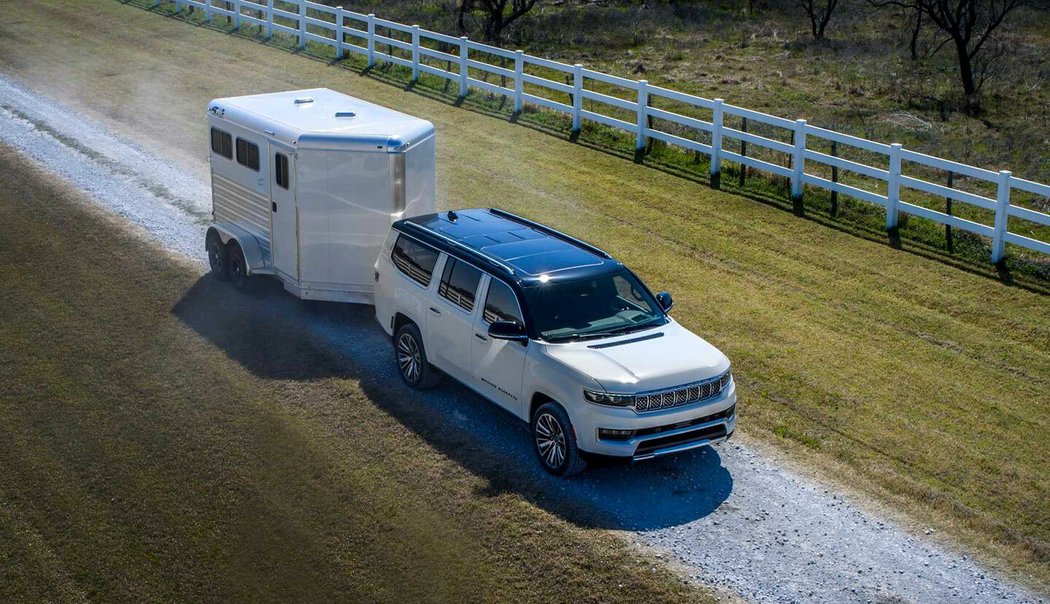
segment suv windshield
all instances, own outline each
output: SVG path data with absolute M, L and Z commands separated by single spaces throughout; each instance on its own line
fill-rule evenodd
M 619 272 L 595 277 L 563 282 L 553 281 L 526 288 L 525 293 L 532 320 L 541 338 L 548 341 L 562 341 L 618 335 L 663 324 L 667 321 L 665 315 L 648 291 L 630 271 L 624 270 Z

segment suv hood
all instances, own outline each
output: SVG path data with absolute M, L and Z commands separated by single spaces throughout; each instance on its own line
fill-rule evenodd
M 714 377 L 729 369 L 729 361 L 722 352 L 672 319 L 668 324 L 661 327 L 601 340 L 586 340 L 562 344 L 548 344 L 545 349 L 550 356 L 586 376 L 592 378 L 610 393 L 634 393 L 673 387 Z

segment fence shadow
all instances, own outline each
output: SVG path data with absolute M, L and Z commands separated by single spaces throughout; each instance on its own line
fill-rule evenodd
M 192 330 L 216 346 L 256 376 L 266 379 L 300 381 L 331 379 L 350 380 L 360 385 L 372 405 L 392 416 L 434 448 L 486 481 L 478 496 L 493 496 L 510 491 L 574 524 L 587 527 L 632 530 L 651 530 L 684 524 L 704 517 L 715 511 L 733 492 L 733 479 L 717 450 L 707 448 L 638 464 L 599 462 L 581 476 L 568 480 L 547 476 L 536 461 L 527 427 L 521 421 L 448 378 L 431 391 L 419 392 L 404 386 L 396 373 L 390 341 L 376 323 L 372 306 L 302 301 L 286 293 L 275 279 L 261 279 L 247 296 L 208 274 L 197 281 L 170 311 Z

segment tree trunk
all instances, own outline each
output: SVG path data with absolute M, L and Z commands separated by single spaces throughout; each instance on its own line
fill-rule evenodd
M 960 73 L 960 77 L 966 99 L 966 110 L 968 114 L 975 115 L 979 112 L 980 106 L 977 87 L 975 82 L 971 57 L 968 51 L 966 41 L 956 37 L 954 41 L 957 52 Z

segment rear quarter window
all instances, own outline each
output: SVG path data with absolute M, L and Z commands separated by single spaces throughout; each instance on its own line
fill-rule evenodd
M 425 287 L 429 285 L 439 253 L 430 247 L 415 241 L 401 234 L 392 249 L 391 260 L 398 269 L 407 276 Z

